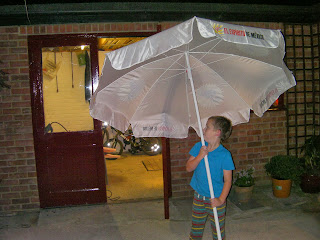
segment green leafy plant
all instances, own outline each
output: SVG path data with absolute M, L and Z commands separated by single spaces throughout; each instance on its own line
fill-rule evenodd
M 315 174 L 320 175 L 320 135 L 313 135 L 305 141 L 305 143 L 302 147 L 300 152 L 305 154 L 304 155 L 301 159 L 305 172 L 309 174 Z
M 273 156 L 270 160 L 264 167 L 267 173 L 267 174 L 271 175 L 272 178 L 280 180 L 288 180 L 290 179 L 296 182 L 300 182 L 300 176 L 301 176 L 303 172 L 301 166 L 300 161 L 297 157 L 293 156 L 285 155 L 275 155 L 277 156 Z
M 249 187 L 254 185 L 254 179 L 253 174 L 255 169 L 252 167 L 246 170 L 241 170 L 241 171 L 236 173 L 234 180 L 234 185 L 240 187 Z

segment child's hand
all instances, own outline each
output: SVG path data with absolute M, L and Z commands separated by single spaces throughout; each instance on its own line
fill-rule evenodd
M 224 202 L 218 198 L 211 198 L 210 200 L 212 208 L 217 207 L 223 204 Z
M 206 146 L 202 146 L 198 155 L 202 160 L 208 153 L 207 147 Z

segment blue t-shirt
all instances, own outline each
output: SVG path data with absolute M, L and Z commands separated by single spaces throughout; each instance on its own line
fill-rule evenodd
M 224 146 L 220 144 L 214 151 L 208 153 L 208 160 L 211 176 L 214 193 L 215 197 L 219 197 L 222 191 L 224 183 L 223 176 L 223 170 L 234 170 L 235 168 L 232 158 L 231 154 Z M 199 164 L 194 171 L 192 179 L 190 184 L 193 189 L 201 195 L 208 197 L 210 197 L 210 193 L 204 159 L 202 159 Z M 189 154 L 195 157 L 199 154 L 200 149 L 202 146 L 201 142 L 197 142 L 190 151 Z M 208 146 L 208 142 L 205 142 L 205 145 Z

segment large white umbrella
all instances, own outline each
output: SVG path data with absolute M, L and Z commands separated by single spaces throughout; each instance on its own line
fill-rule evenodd
M 234 125 L 249 121 L 250 110 L 260 117 L 282 93 L 296 84 L 294 77 L 283 61 L 284 53 L 284 40 L 280 31 L 241 26 L 218 22 L 206 19 L 195 17 L 176 26 L 135 43 L 106 54 L 104 65 L 98 86 L 93 95 L 90 105 L 90 113 L 92 117 L 108 123 L 119 130 L 125 131 L 131 123 L 134 135 L 138 137 L 154 137 L 183 138 L 187 137 L 189 127 L 194 128 L 204 145 L 202 129 L 209 117 L 213 115 L 225 116 L 231 120 Z M 211 197 L 214 198 L 207 156 L 205 160 Z M 218 235 L 220 237 L 216 207 L 214 211 Z

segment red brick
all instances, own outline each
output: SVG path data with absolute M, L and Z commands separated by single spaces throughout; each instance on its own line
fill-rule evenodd
M 79 27 L 79 32 L 85 32 L 85 31 L 86 27 L 85 29 L 85 24 L 80 24 Z
M 25 146 L 23 147 L 28 146 L 33 146 L 33 139 L 25 139 L 23 140 L 16 140 L 16 144 L 19 146 Z
M 26 40 L 24 41 L 19 41 L 18 44 L 19 47 L 27 47 L 28 45 L 27 41 Z
M 3 205 L 7 205 L 11 204 L 11 200 L 9 199 L 0 199 L 0 206 Z
M 8 54 L 9 53 L 9 49 L 7 48 L 1 48 L 0 46 L 0 54 Z
M 79 25 L 74 24 L 73 27 L 73 28 L 72 32 L 75 33 L 79 32 Z
M 73 25 L 71 24 L 67 24 L 66 27 L 66 32 L 68 33 L 72 33 L 73 31 Z
M 0 57 L 2 58 L 0 58 L 2 61 L 17 60 L 19 59 L 19 55 L 17 54 L 12 54 L 8 55 L 1 55 Z
M 99 23 L 98 26 L 100 32 L 106 31 L 105 30 L 105 25 L 103 23 Z
M 53 33 L 53 26 L 52 25 L 48 25 L 47 28 L 46 32 L 49 33 Z
M 40 207 L 40 204 L 38 203 L 33 203 L 29 204 L 22 204 L 22 209 L 27 209 L 25 210 L 30 209 L 36 209 Z
M 1 168 L 4 167 L 8 166 L 8 162 L 3 160 L 0 160 L 0 166 Z M 6 152 L 6 149 L 2 149 L 1 147 L 0 152 L 0 153 L 5 152 Z M 0 178 L 1 180 L 1 176 Z
M 8 161 L 8 166 L 13 166 L 26 165 L 26 160 L 15 160 L 11 161 Z M 19 150 L 22 151 L 24 150 L 23 146 L 22 149 Z M 10 151 L 9 149 L 8 152 Z
M 27 53 L 27 48 L 23 47 L 13 47 L 15 48 L 10 48 L 10 53 Z
M 12 94 L 24 95 L 28 95 L 26 94 L 30 95 L 30 89 L 28 88 L 22 88 L 20 89 L 14 89 L 10 90 L 12 91 Z
M 248 142 L 247 146 L 250 147 L 258 147 L 262 145 L 262 143 L 260 142 Z
M 0 41 L 5 41 L 9 39 L 9 38 L 8 34 L 0 34 Z
M 28 171 L 32 172 L 36 171 L 36 170 L 35 166 L 20 166 L 18 167 L 17 168 L 17 172 L 30 172 Z
M 118 24 L 111 24 L 111 26 L 110 30 L 114 32 L 118 30 L 117 25 Z
M 92 28 L 91 24 L 86 24 L 85 27 L 85 32 L 92 32 Z
M 58 25 L 54 25 L 53 28 L 53 33 L 59 33 L 60 26 Z
M 60 29 L 59 33 L 65 33 L 66 31 L 66 25 L 60 25 L 60 27 L 59 25 Z
M 23 204 L 30 203 L 30 199 L 28 198 L 20 198 L 18 199 L 12 199 L 12 204 Z
M 6 27 L 5 30 L 6 33 L 18 33 L 19 29 L 18 27 Z
M 98 32 L 99 30 L 99 25 L 97 23 L 93 23 L 95 24 L 92 24 L 92 31 L 94 32 Z
M 8 37 L 9 40 L 16 41 L 16 39 L 19 43 L 19 40 L 26 40 L 27 39 L 26 36 L 18 34 L 9 34 Z
M 22 26 L 20 26 L 20 34 L 26 34 L 26 27 Z
M 8 187 L 1 186 L 0 189 L 0 193 L 9 192 L 10 190 L 10 188 Z
M 17 108 L 15 109 L 3 109 L 3 114 L 21 114 L 21 109 Z
M 148 30 L 148 24 L 146 23 L 142 23 L 141 26 L 141 30 L 145 31 Z
M 34 153 L 18 153 L 16 154 L 17 158 L 31 159 L 34 158 Z
M 1 185 L 4 186 L 9 186 L 18 185 L 18 180 L 16 179 L 8 179 L 8 174 L 4 174 L 0 174 L 0 176 L 2 180 L 2 181 Z M 0 172 L 1 173 L 1 170 Z
M 34 33 L 33 28 L 33 26 L 28 26 L 27 29 L 27 33 L 30 35 Z
M 3 193 L 2 196 L 5 200 L 6 199 L 19 198 L 20 196 L 20 194 L 16 192 L 13 193 L 13 192 L 9 193 Z
M 17 167 L 13 167 L 7 166 L 9 167 L 3 167 L 0 169 L 0 173 L 8 173 L 17 172 Z
M 13 173 L 9 173 L 9 174 L 8 178 L 13 179 L 27 178 L 28 177 L 28 173 L 24 172 L 19 172 L 21 173 L 15 172 Z
M 104 24 L 104 28 L 106 32 L 109 32 L 111 29 L 111 24 Z
M 17 211 L 21 210 L 21 205 L 12 205 L 8 206 L 3 206 L 4 211 Z
M 20 67 L 24 67 L 28 66 L 28 61 L 20 61 L 22 60 L 18 61 L 10 62 L 10 67 L 13 68 Z
M 5 147 L 14 146 L 15 142 L 14 144 L 14 141 L 0 141 L 0 147 Z M 12 154 L 7 154 L 7 157 L 6 155 L 2 155 L 1 157 L 2 161 L 4 159 L 10 159 L 9 155 L 10 155 Z
M 33 197 L 30 197 L 30 201 L 33 203 L 35 203 L 39 204 L 39 199 L 38 192 L 36 191 L 33 192 Z
M 17 41 L 3 41 L 1 42 L 0 43 L 0 48 L 3 47 L 10 48 L 14 48 L 18 46 L 18 45 Z
M 34 32 L 35 34 L 39 34 L 40 32 L 40 27 L 38 26 L 34 26 Z
M 29 186 L 30 190 L 38 190 L 38 186 L 36 185 L 31 185 Z
M 20 179 L 19 182 L 19 184 L 24 185 L 36 184 L 37 183 L 36 179 Z

